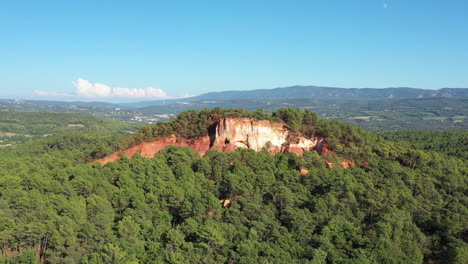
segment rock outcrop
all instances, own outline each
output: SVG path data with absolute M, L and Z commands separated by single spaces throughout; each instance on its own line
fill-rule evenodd
M 347 160 L 345 160 L 338 163 L 344 168 L 345 169 L 346 169 L 350 167 L 356 166 L 356 163 L 353 161 Z M 325 163 L 327 168 L 335 168 L 336 166 L 336 164 L 331 163 L 333 162 L 326 161 Z
M 140 153 L 144 157 L 152 158 L 156 153 L 170 145 L 174 145 L 178 146 L 189 147 L 200 153 L 203 155 L 210 147 L 210 138 L 207 136 L 199 138 L 194 140 L 182 139 L 176 137 L 176 136 L 172 136 L 159 139 L 152 142 L 145 142 L 129 148 L 123 151 L 117 152 L 103 158 L 97 160 L 94 162 L 99 162 L 103 164 L 117 160 L 121 155 L 125 155 L 131 157 L 137 153 Z
M 130 157 L 137 153 L 145 157 L 152 157 L 161 150 L 170 145 L 190 147 L 202 155 L 209 149 L 216 149 L 225 152 L 230 152 L 240 148 L 247 148 L 252 149 L 258 152 L 265 148 L 271 153 L 274 154 L 281 152 L 293 152 L 301 156 L 307 150 L 315 150 L 322 154 L 326 154 L 330 152 L 329 148 L 323 138 L 317 137 L 309 138 L 301 137 L 297 137 L 291 140 L 291 133 L 284 123 L 271 122 L 266 120 L 260 121 L 250 118 L 224 118 L 213 124 L 207 136 L 195 139 L 188 139 L 172 136 L 158 139 L 152 142 L 145 142 L 127 149 L 123 151 L 114 153 L 106 157 L 95 161 L 104 164 L 118 159 L 122 154 Z
M 305 175 L 309 173 L 309 169 L 308 169 L 304 167 L 300 167 L 300 173 L 301 175 Z
M 290 134 L 290 130 L 282 123 L 276 123 L 264 120 L 260 122 L 250 118 L 223 118 L 216 125 L 214 139 L 212 143 L 212 148 L 217 149 L 221 151 L 228 152 L 232 151 L 240 147 L 252 149 L 258 152 L 265 148 L 271 153 L 274 154 L 281 152 L 293 152 L 301 156 L 305 150 L 313 150 L 318 144 L 324 141 L 320 138 L 310 138 L 300 137 L 296 139 L 296 143 L 291 142 L 289 138 Z
M 237 196 L 226 199 L 223 199 L 219 201 L 222 206 L 225 207 L 225 208 L 230 207 L 231 203 L 235 201 L 239 198 L 243 196 L 239 195 L 237 195 Z

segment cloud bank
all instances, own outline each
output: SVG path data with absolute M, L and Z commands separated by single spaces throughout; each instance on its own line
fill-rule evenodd
M 71 93 L 62 93 L 39 90 L 34 91 L 35 96 L 51 98 L 56 97 L 66 97 L 71 98 L 74 100 L 79 100 L 79 98 L 86 98 L 109 99 L 109 100 L 116 99 L 135 99 L 142 100 L 169 99 L 186 98 L 196 96 L 191 94 L 184 94 L 178 97 L 168 96 L 164 90 L 155 87 L 139 88 L 114 87 L 100 83 L 94 83 L 88 80 L 81 78 L 79 78 L 72 83 L 75 88 L 75 92 Z
M 80 78 L 75 82 L 73 82 L 74 87 L 75 85 L 77 95 L 81 97 L 99 97 L 103 98 L 107 97 L 116 98 L 150 98 L 161 99 L 168 98 L 167 93 L 161 89 L 152 87 L 142 88 L 133 88 L 115 87 L 111 87 L 105 84 L 99 83 L 93 83 L 85 79 Z

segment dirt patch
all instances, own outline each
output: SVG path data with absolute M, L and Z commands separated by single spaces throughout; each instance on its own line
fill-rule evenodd
M 33 135 L 27 134 L 9 133 L 11 132 L 0 132 L 0 136 L 8 136 L 6 137 L 20 136 L 29 137 L 33 137 Z
M 349 119 L 358 120 L 369 120 L 373 118 L 377 118 L 377 116 L 357 116 L 353 117 L 349 117 Z

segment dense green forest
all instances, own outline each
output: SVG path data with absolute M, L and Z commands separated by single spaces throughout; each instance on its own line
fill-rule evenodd
M 422 150 L 435 151 L 460 158 L 468 161 L 468 130 L 454 131 L 431 131 L 409 130 L 407 131 L 401 131 L 385 133 L 380 134 L 387 140 L 405 144 L 409 147 Z
M 88 131 L 112 133 L 127 134 L 137 130 L 141 126 L 136 124 L 101 118 L 86 114 L 72 113 L 31 112 L 0 111 L 0 145 L 12 144 L 16 144 L 54 134 L 69 132 Z
M 34 263 L 38 261 L 49 263 L 334 263 L 464 263 L 468 258 L 468 192 L 467 161 L 456 153 L 467 153 L 461 145 L 453 154 L 436 147 L 426 151 L 422 149 L 430 143 L 419 137 L 409 135 L 396 142 L 335 120 L 327 122 L 312 112 L 288 108 L 270 112 L 217 109 L 185 112 L 170 122 L 144 127 L 133 136 L 84 132 L 67 133 L 36 140 L 14 147 L 0 149 L 0 241 L 2 252 L 0 263 Z M 88 162 L 93 159 L 137 143 L 173 133 L 189 138 L 195 138 L 206 134 L 212 122 L 227 117 L 250 117 L 286 123 L 295 134 L 324 136 L 337 155 L 354 160 L 359 165 L 347 169 L 339 168 L 325 169 L 324 158 L 314 152 L 306 152 L 302 158 L 292 153 L 272 155 L 265 151 L 257 153 L 242 148 L 227 154 L 212 149 L 203 157 L 189 148 L 169 146 L 151 159 L 136 155 L 131 159 L 124 157 L 105 166 Z M 304 175 L 299 172 L 303 166 L 310 171 Z M 416 147 L 403 142 L 404 138 L 412 142 Z M 457 138 L 463 138 L 464 134 L 453 134 Z

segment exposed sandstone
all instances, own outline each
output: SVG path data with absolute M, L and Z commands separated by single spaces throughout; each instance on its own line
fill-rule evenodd
M 350 168 L 348 167 L 356 166 L 356 163 L 353 161 L 347 160 L 345 160 L 338 163 L 345 169 Z M 331 162 L 326 161 L 325 164 L 326 164 L 326 168 L 333 168 L 337 167 Z
M 299 137 L 296 144 L 289 141 L 290 130 L 282 123 L 276 123 L 264 120 L 260 122 L 250 118 L 223 118 L 216 125 L 216 130 L 212 147 L 221 151 L 228 152 L 232 151 L 240 147 L 253 149 L 258 152 L 265 148 L 271 153 L 274 154 L 281 152 L 293 152 L 301 156 L 305 150 L 313 150 L 322 139 L 318 138 L 311 138 Z
M 103 164 L 117 160 L 121 155 L 125 155 L 131 157 L 137 153 L 139 153 L 144 157 L 152 158 L 156 153 L 170 145 L 175 145 L 180 146 L 189 147 L 200 153 L 203 155 L 210 147 L 210 140 L 208 136 L 203 137 L 195 140 L 179 139 L 174 136 L 163 138 L 150 142 L 145 142 L 129 148 L 125 150 L 120 152 L 116 152 L 106 157 L 97 160 L 94 162 L 99 162 Z
M 94 162 L 101 162 L 103 165 L 117 159 L 122 155 L 130 157 L 137 153 L 145 157 L 152 157 L 161 150 L 170 145 L 189 147 L 200 153 L 203 156 L 206 151 L 210 149 L 216 149 L 225 152 L 230 152 L 240 148 L 247 148 L 252 149 L 258 152 L 265 148 L 272 154 L 283 152 L 293 152 L 300 156 L 306 151 L 317 150 L 320 154 L 325 155 L 331 153 L 329 147 L 322 138 L 318 137 L 307 138 L 303 137 L 296 137 L 293 143 L 289 140 L 290 130 L 286 127 L 284 123 L 278 123 L 267 121 L 258 121 L 251 118 L 224 118 L 213 125 L 214 129 L 210 130 L 209 135 L 196 139 L 186 139 L 173 136 L 158 139 L 152 142 L 145 142 L 127 149 L 123 151 L 114 153 Z
M 356 165 L 354 161 L 346 160 L 344 161 L 342 161 L 341 164 L 345 169 L 353 166 L 357 166 Z
M 219 201 L 222 206 L 226 208 L 226 207 L 230 207 L 231 203 L 238 199 L 238 198 L 242 197 L 241 195 L 237 195 L 237 196 L 231 198 L 225 199 L 223 199 Z

